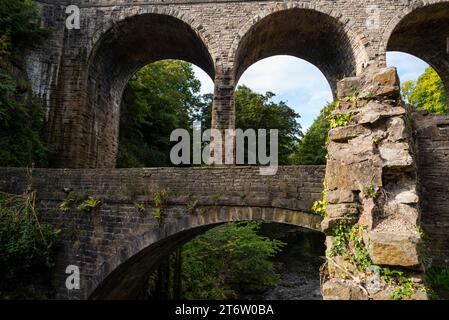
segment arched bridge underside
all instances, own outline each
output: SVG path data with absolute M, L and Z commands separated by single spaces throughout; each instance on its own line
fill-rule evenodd
M 274 177 L 260 176 L 258 168 L 234 168 L 180 169 L 168 168 L 146 169 L 94 170 L 37 169 L 32 174 L 32 188 L 37 191 L 42 219 L 62 229 L 62 244 L 53 273 L 53 286 L 56 290 L 56 297 L 66 299 L 109 298 L 133 298 L 140 292 L 152 268 L 173 249 L 204 231 L 220 224 L 232 221 L 259 220 L 289 224 L 315 230 L 319 229 L 321 217 L 311 213 L 312 202 L 320 198 L 325 167 L 282 167 Z M 29 181 L 26 169 L 0 169 L 0 190 L 20 194 L 26 190 Z M 65 286 L 66 275 L 65 268 L 70 265 L 79 266 L 81 274 L 81 289 L 69 291 Z M 77 208 L 88 196 L 101 201 L 101 205 L 85 212 Z M 154 213 L 160 208 L 161 219 Z M 156 200 L 159 195 L 162 200 L 159 205 Z M 64 202 L 65 210 L 60 207 Z
M 234 88 L 242 73 L 256 61 L 275 55 L 290 55 L 310 61 L 322 71 L 335 93 L 337 82 L 343 78 L 359 75 L 370 68 L 385 67 L 386 50 L 397 50 L 413 54 L 431 64 L 441 76 L 446 87 L 449 88 L 447 41 L 449 24 L 449 1 L 445 0 L 377 0 L 355 1 L 332 0 L 310 1 L 246 1 L 222 0 L 218 1 L 146 0 L 130 1 L 88 0 L 38 0 L 42 8 L 44 25 L 51 30 L 51 36 L 42 48 L 30 53 L 27 58 L 27 71 L 34 92 L 48 108 L 48 134 L 50 141 L 58 149 L 51 165 L 59 167 L 82 168 L 114 167 L 117 152 L 120 105 L 122 94 L 127 82 L 136 70 L 146 64 L 163 59 L 182 59 L 193 63 L 204 69 L 215 82 L 211 127 L 218 129 L 235 128 Z M 80 7 L 80 30 L 65 28 L 66 6 L 70 4 Z

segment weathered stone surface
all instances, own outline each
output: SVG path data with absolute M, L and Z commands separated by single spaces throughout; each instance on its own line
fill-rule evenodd
M 449 264 L 449 206 L 448 202 L 449 186 L 449 116 L 438 116 L 420 112 L 413 114 L 415 119 L 418 153 L 418 174 L 420 182 L 420 196 L 421 200 L 420 204 L 422 212 L 421 219 L 421 224 L 426 233 L 425 248 L 429 258 L 436 264 Z
M 360 125 L 353 125 L 349 126 L 335 128 L 330 130 L 329 135 L 329 139 L 336 142 L 345 142 L 349 140 L 357 137 L 363 135 L 369 134 L 371 130 L 369 130 L 364 127 Z
M 383 166 L 387 168 L 394 168 L 401 167 L 406 168 L 414 165 L 414 161 L 411 155 L 410 148 L 408 143 L 392 143 L 386 142 L 388 143 L 382 143 L 379 147 L 379 152 L 381 157 L 383 161 Z
M 361 213 L 359 221 L 359 224 L 368 230 L 372 230 L 374 223 L 374 216 L 377 209 L 378 211 L 378 206 L 372 198 L 365 198 L 362 203 Z
M 356 201 L 356 197 L 355 193 L 351 190 L 336 190 L 332 191 L 327 191 L 326 196 L 327 203 L 331 204 L 348 203 L 353 203 Z
M 367 87 L 366 91 L 373 94 L 376 96 L 386 97 L 393 98 L 400 98 L 400 91 L 399 78 L 397 72 L 395 68 L 385 68 L 374 74 L 372 78 L 372 85 Z
M 420 260 L 418 250 L 418 246 L 421 240 L 416 234 L 391 232 L 373 232 L 364 233 L 364 241 L 367 247 L 370 257 L 375 264 L 384 265 L 388 265 L 408 267 L 414 267 L 420 265 Z
M 374 101 L 370 101 L 366 106 L 359 109 L 357 114 L 352 119 L 355 123 L 362 124 L 371 124 L 375 123 L 381 119 L 389 118 L 395 116 L 401 116 L 406 114 L 406 110 L 402 107 L 394 107 L 387 104 Z
M 341 99 L 347 97 L 353 96 L 356 91 L 360 88 L 361 84 L 361 78 L 357 77 L 347 77 L 349 78 L 345 78 L 337 83 L 337 98 Z
M 330 142 L 328 146 L 328 157 L 329 161 L 338 161 L 345 165 L 349 165 L 366 161 L 375 158 L 374 154 L 374 150 L 375 146 L 372 139 L 365 139 L 362 137 L 358 137 L 345 144 Z
M 416 192 L 417 191 L 405 191 L 396 195 L 396 196 L 395 200 L 400 203 L 405 204 L 416 204 L 419 202 L 419 198 Z
M 326 170 L 327 184 L 329 190 L 335 190 L 339 189 L 350 190 L 362 190 L 367 186 L 382 186 L 382 163 L 378 160 L 367 160 L 360 163 L 354 163 L 349 165 L 343 162 L 335 161 L 329 161 Z
M 332 279 L 323 284 L 322 292 L 324 300 L 368 300 L 368 296 L 366 294 L 362 289 L 351 282 L 346 280 L 338 279 Z
M 333 234 L 332 233 L 333 228 L 340 224 L 350 225 L 354 225 L 358 221 L 358 217 L 354 216 L 352 217 L 348 217 L 330 218 L 328 217 L 324 219 L 321 223 L 321 231 L 327 235 Z
M 358 205 L 354 203 L 350 204 L 349 203 L 345 203 L 343 204 L 336 204 L 332 205 L 332 204 L 327 205 L 326 210 L 329 218 L 337 218 L 348 217 L 357 216 L 359 213 Z
M 401 117 L 393 117 L 387 121 L 387 127 L 388 141 L 392 141 L 395 142 L 405 140 L 408 136 L 407 134 L 405 120 Z

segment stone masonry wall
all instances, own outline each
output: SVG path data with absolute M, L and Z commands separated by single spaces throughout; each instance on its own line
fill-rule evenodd
M 424 112 L 414 113 L 416 132 L 416 136 L 418 147 L 418 171 L 420 186 L 422 214 L 422 226 L 426 235 L 426 255 L 429 259 L 428 263 L 435 265 L 445 264 L 449 266 L 449 164 L 449 116 L 440 116 L 430 115 Z
M 27 70 L 35 95 L 41 98 L 47 108 L 49 139 L 57 151 L 51 166 L 77 168 L 114 167 L 117 149 L 119 109 L 123 89 L 127 81 L 139 67 L 160 59 L 183 59 L 198 65 L 208 73 L 215 82 L 212 127 L 221 130 L 235 127 L 234 90 L 240 76 L 251 64 L 273 55 L 291 55 L 309 61 L 321 70 L 334 90 L 337 81 L 345 77 L 359 75 L 367 69 L 385 66 L 385 54 L 387 50 L 397 50 L 414 54 L 427 61 L 436 68 L 448 88 L 449 84 L 446 45 L 449 11 L 449 1 L 443 0 L 361 0 L 357 1 L 337 0 L 264 1 L 148 0 L 131 1 L 125 0 L 79 0 L 67 1 L 39 0 L 43 13 L 43 25 L 51 30 L 51 36 L 41 49 L 31 53 L 27 60 Z M 81 30 L 67 30 L 65 26 L 65 9 L 68 4 L 78 4 L 81 14 Z M 422 30 L 433 30 L 431 35 Z
M 133 298 L 145 282 L 149 271 L 159 260 L 177 245 L 186 241 L 206 228 L 229 221 L 248 220 L 262 220 L 279 222 L 317 229 L 321 220 L 319 216 L 311 214 L 312 203 L 320 197 L 324 175 L 324 168 L 320 166 L 302 167 L 281 167 L 275 176 L 260 176 L 257 168 L 204 168 L 190 169 L 162 168 L 152 169 L 90 170 L 35 169 L 29 180 L 26 169 L 16 169 L 0 168 L 0 190 L 21 195 L 27 188 L 28 184 L 32 180 L 32 188 L 37 191 L 43 221 L 49 222 L 62 229 L 62 243 L 53 273 L 53 284 L 56 298 L 67 299 L 107 298 Z M 70 291 L 65 288 L 65 270 L 68 265 L 79 266 L 81 273 L 81 289 Z M 101 201 L 101 206 L 87 212 L 76 208 L 89 196 Z M 167 193 L 159 207 L 155 202 L 155 194 L 163 194 L 165 189 Z M 158 220 L 154 214 L 156 208 L 161 209 L 162 219 Z M 65 209 L 60 207 L 65 202 Z

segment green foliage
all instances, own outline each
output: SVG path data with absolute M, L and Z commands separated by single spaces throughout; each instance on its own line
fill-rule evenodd
M 244 131 L 248 129 L 279 129 L 279 165 L 286 165 L 291 164 L 290 155 L 295 151 L 295 145 L 299 140 L 302 135 L 301 127 L 297 120 L 300 116 L 283 101 L 276 103 L 271 100 L 275 97 L 275 93 L 269 92 L 262 94 L 257 93 L 245 86 L 239 86 L 235 93 L 236 117 L 236 127 Z
M 317 214 L 325 218 L 327 217 L 326 206 L 326 190 L 323 190 L 322 193 L 322 199 L 320 200 L 315 201 L 313 204 L 312 211 Z
M 0 68 L 0 166 L 5 166 L 23 167 L 30 166 L 34 163 L 37 166 L 46 166 L 48 159 L 48 149 L 43 140 L 44 111 L 42 107 L 26 99 L 26 92 L 18 88 L 16 81 L 5 73 Z
M 333 128 L 342 127 L 348 125 L 350 118 L 351 120 L 352 114 L 348 113 L 344 114 L 337 114 L 329 116 L 328 119 L 330 126 L 333 130 Z
M 411 105 L 418 109 L 426 110 L 432 113 L 441 114 L 447 114 L 447 97 L 443 82 L 436 72 L 432 67 L 428 67 L 424 73 L 419 77 L 417 81 L 408 81 L 403 84 L 402 91 L 403 98 L 407 100 Z
M 30 194 L 23 196 L 18 196 L 2 193 L 0 193 L 0 299 L 17 298 L 27 298 L 19 292 L 32 281 L 35 275 L 45 271 L 53 265 L 54 255 L 57 248 L 60 230 L 54 228 L 48 224 L 43 224 L 39 222 L 38 215 L 34 205 L 35 194 Z
M 0 56 L 8 56 L 15 53 L 21 53 L 24 49 L 33 47 L 40 43 L 48 33 L 45 29 L 41 28 L 39 24 L 39 12 L 33 0 L 0 0 Z
M 183 247 L 183 264 L 182 275 L 184 294 L 185 299 L 233 299 L 238 298 L 236 292 L 258 292 L 263 291 L 277 283 L 279 277 L 269 259 L 281 250 L 284 244 L 277 240 L 272 240 L 258 235 L 257 232 L 261 226 L 261 222 L 247 222 L 243 223 L 231 223 L 215 228 L 196 238 Z
M 330 251 L 330 257 L 341 256 L 346 260 L 350 262 L 356 266 L 359 272 L 363 273 L 377 271 L 382 281 L 395 287 L 390 298 L 397 300 L 410 299 L 415 292 L 413 284 L 409 277 L 408 278 L 403 270 L 386 267 L 382 267 L 374 265 L 365 246 L 363 239 L 363 227 L 359 225 L 350 226 L 342 223 L 333 228 L 332 235 L 332 239 L 333 245 Z
M 283 101 L 277 102 L 272 101 L 276 94 L 269 92 L 263 94 L 257 93 L 245 86 L 239 86 L 235 92 L 236 124 L 236 128 L 244 131 L 248 129 L 267 129 L 268 133 L 270 129 L 279 129 L 279 165 L 286 165 L 292 164 L 291 155 L 294 151 L 299 140 L 302 135 L 301 127 L 297 120 L 300 116 Z M 209 104 L 206 104 L 198 111 L 199 117 L 202 121 L 203 128 L 210 128 L 211 122 L 212 99 L 209 98 Z
M 72 199 L 65 199 L 64 202 L 63 200 L 59 206 L 59 209 L 63 212 L 68 212 L 72 210 L 72 205 L 74 202 L 74 200 Z
M 163 206 L 165 203 L 169 195 L 169 189 L 162 188 L 162 189 L 155 188 L 152 192 L 153 194 L 153 200 L 155 208 L 153 210 L 153 215 L 158 221 L 160 224 L 163 220 Z
M 199 200 L 191 200 L 187 205 L 188 210 L 192 211 L 197 207 L 198 201 Z
M 90 213 L 99 208 L 102 204 L 102 202 L 101 201 L 90 196 L 85 200 L 81 203 L 81 204 L 77 206 L 77 209 L 85 212 Z
M 140 211 L 138 212 L 143 213 L 145 210 L 145 204 L 143 203 L 135 203 L 134 205 L 137 211 Z
M 163 60 L 146 66 L 139 70 L 131 79 L 125 90 L 121 107 L 119 155 L 117 167 L 171 166 L 170 157 L 170 152 L 172 145 L 170 141 L 170 133 L 177 128 L 191 130 L 191 116 L 202 103 L 202 98 L 199 94 L 201 84 L 195 77 L 191 63 L 175 60 Z
M 374 186 L 367 186 L 369 187 L 365 187 L 363 191 L 364 196 L 370 198 L 375 199 L 377 196 L 377 192 Z
M 435 290 L 438 289 L 444 290 L 449 292 L 449 266 L 434 266 L 426 271 L 426 279 L 431 288 Z
M 291 157 L 292 164 L 299 165 L 322 165 L 326 164 L 326 156 L 327 152 L 326 147 L 326 141 L 330 129 L 330 125 L 327 119 L 335 108 L 335 103 L 330 103 L 322 109 L 319 116 L 315 120 L 312 125 L 307 131 L 304 136 L 297 145 L 295 150 Z
M 415 292 L 413 284 L 409 277 L 405 275 L 404 271 L 397 269 L 393 269 L 386 267 L 380 268 L 381 279 L 385 282 L 391 285 L 395 285 L 396 287 L 393 292 L 391 298 L 395 300 L 401 300 L 410 299 Z
M 43 137 L 44 119 L 44 109 L 30 99 L 29 85 L 23 70 L 23 52 L 38 45 L 46 35 L 46 31 L 38 25 L 39 13 L 33 1 L 27 0 L 0 0 L 0 7 L 0 166 L 10 166 L 19 167 L 32 166 L 33 162 L 37 166 L 45 166 L 48 161 L 48 146 L 45 145 Z

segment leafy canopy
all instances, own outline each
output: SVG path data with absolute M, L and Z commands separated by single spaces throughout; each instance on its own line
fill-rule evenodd
M 326 164 L 326 156 L 327 152 L 326 147 L 326 142 L 330 128 L 328 118 L 335 107 L 334 103 L 330 103 L 321 110 L 319 116 L 314 121 L 312 125 L 305 134 L 301 141 L 297 144 L 295 152 L 291 155 L 291 162 L 296 165 L 322 165 Z
M 177 60 L 164 60 L 147 65 L 139 70 L 132 78 L 125 90 L 121 108 L 119 153 L 117 166 L 122 167 L 167 166 L 171 165 L 169 157 L 171 148 L 170 133 L 177 128 L 191 130 L 191 115 L 197 107 L 203 102 L 199 93 L 201 84 L 195 77 L 191 64 Z
M 242 222 L 240 223 L 230 223 L 213 229 L 187 243 L 183 248 L 182 264 L 182 275 L 184 298 L 189 299 L 228 299 L 237 298 L 237 292 L 260 292 L 276 284 L 280 277 L 275 271 L 272 263 L 269 259 L 279 252 L 285 244 L 278 240 L 273 240 L 258 235 L 257 231 L 261 228 L 261 222 Z
M 404 99 L 417 109 L 422 110 L 426 110 L 432 113 L 439 114 L 447 114 L 447 97 L 443 82 L 436 72 L 432 67 L 428 67 L 423 74 L 419 77 L 417 81 L 406 81 L 402 87 L 402 94 Z

